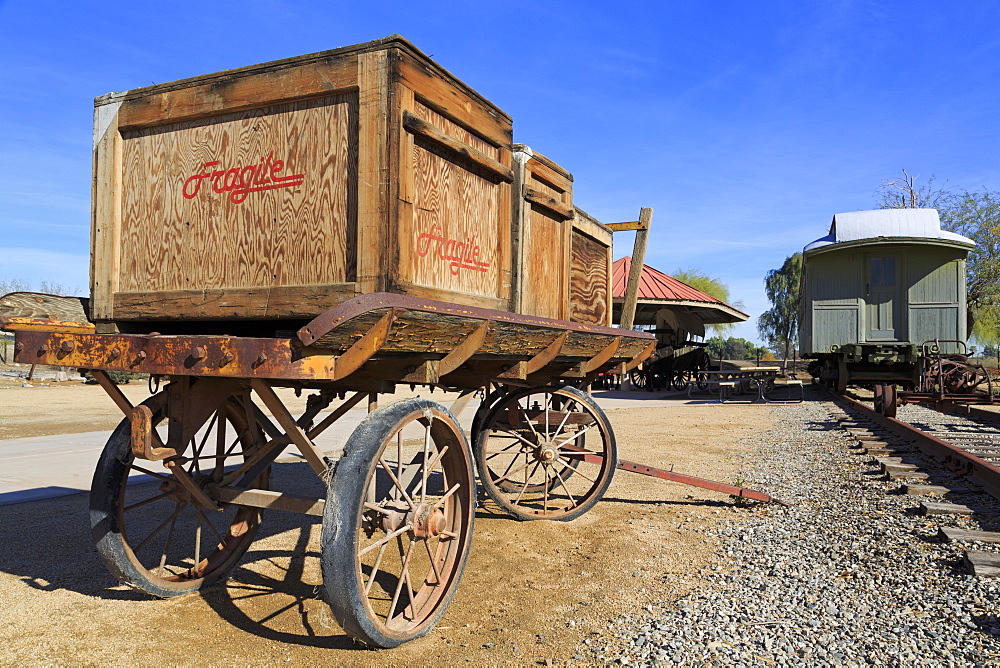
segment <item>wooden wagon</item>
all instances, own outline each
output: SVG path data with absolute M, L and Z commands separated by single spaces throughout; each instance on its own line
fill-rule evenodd
M 91 516 L 94 538 L 103 563 L 120 581 L 159 597 L 185 594 L 226 578 L 250 545 L 267 508 L 322 516 L 322 574 L 329 604 L 346 633 L 373 647 L 391 647 L 426 633 L 443 614 L 457 587 L 471 545 L 477 477 L 490 498 L 517 518 L 570 520 L 591 508 L 607 489 L 618 462 L 614 435 L 605 414 L 581 389 L 604 370 L 636 364 L 653 351 L 652 335 L 609 327 L 610 231 L 573 207 L 570 173 L 524 146 L 512 145 L 511 118 L 397 36 L 371 43 L 97 98 L 96 105 L 91 297 L 66 313 L 66 301 L 42 295 L 11 295 L 0 325 L 15 333 L 15 361 L 88 369 L 126 415 L 107 443 L 92 481 Z M 307 498 L 275 489 L 271 465 L 291 450 L 297 452 L 326 484 L 326 498 Z M 353 407 L 366 400 L 370 411 L 338 453 L 320 450 L 314 440 Z M 421 397 L 381 403 L 397 384 L 439 386 L 462 391 L 452 408 Z M 132 405 L 111 380 L 111 371 L 144 373 L 160 388 L 139 405 Z M 309 392 L 305 411 L 294 416 L 275 388 Z M 469 438 L 455 415 L 478 393 L 480 398 Z

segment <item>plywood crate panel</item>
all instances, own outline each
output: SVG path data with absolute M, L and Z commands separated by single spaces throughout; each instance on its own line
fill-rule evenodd
M 577 207 L 572 222 L 570 246 L 568 319 L 577 322 L 605 325 L 611 326 L 612 237 L 613 233 L 610 229 Z
M 519 313 L 568 320 L 570 243 L 571 221 L 574 215 L 572 192 L 573 180 L 571 174 L 544 156 L 523 145 L 514 144 L 514 205 L 516 296 L 515 310 Z
M 374 42 L 105 96 L 96 100 L 92 253 L 93 315 L 99 322 L 309 318 L 357 294 L 388 290 L 481 307 L 508 309 L 511 305 L 511 118 L 404 40 L 395 36 Z

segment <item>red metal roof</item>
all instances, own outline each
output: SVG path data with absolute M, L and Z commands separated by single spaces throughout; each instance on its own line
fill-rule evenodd
M 643 270 L 641 274 L 638 295 L 639 299 L 665 300 L 695 302 L 701 302 L 709 304 L 720 304 L 729 308 L 738 313 L 742 312 L 715 298 L 647 265 L 643 265 Z M 624 298 L 627 282 L 631 266 L 632 258 L 627 256 L 619 259 L 613 263 L 612 294 L 614 298 Z

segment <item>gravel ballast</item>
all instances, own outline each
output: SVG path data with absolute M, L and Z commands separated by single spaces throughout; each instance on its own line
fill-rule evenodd
M 981 666 L 1000 665 L 1000 624 L 996 606 L 1000 582 L 968 575 L 961 562 L 965 548 L 998 552 L 998 545 L 938 542 L 938 527 L 981 528 L 976 518 L 918 516 L 916 509 L 924 498 L 897 494 L 899 482 L 887 482 L 830 415 L 833 403 L 819 400 L 776 408 L 778 427 L 745 441 L 748 451 L 758 452 L 745 474 L 748 486 L 760 488 L 793 505 L 734 508 L 716 529 L 721 546 L 716 563 L 700 573 L 706 582 L 684 598 L 668 602 L 644 616 L 623 616 L 609 621 L 608 632 L 580 647 L 575 659 L 607 663 L 742 666 L 804 665 L 815 666 L 918 665 Z

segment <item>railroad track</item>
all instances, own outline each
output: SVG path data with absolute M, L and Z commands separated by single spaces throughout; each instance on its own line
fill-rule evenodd
M 975 522 L 954 522 L 962 526 L 941 525 L 939 535 L 940 540 L 972 542 L 974 547 L 982 547 L 982 543 L 1000 544 L 1000 414 L 975 407 L 949 406 L 949 412 L 913 405 L 901 408 L 897 418 L 889 418 L 879 414 L 855 396 L 833 396 L 836 407 L 830 414 L 852 438 L 859 453 L 867 455 L 887 480 L 899 481 L 899 493 L 935 499 L 921 502 L 918 511 L 926 515 L 963 516 Z M 1000 576 L 1000 553 L 968 548 L 965 553 L 966 567 L 975 575 Z

